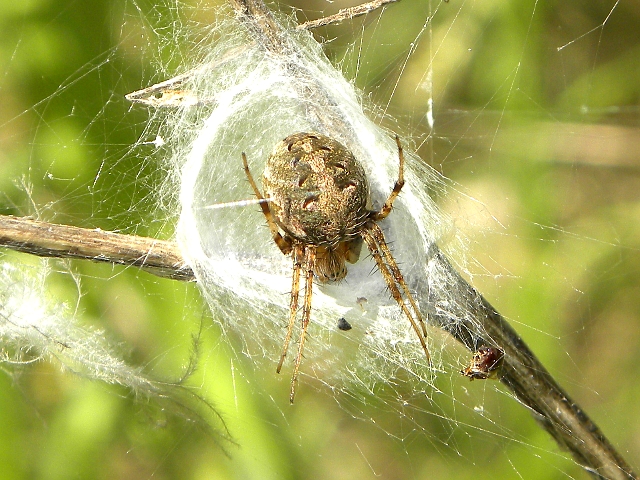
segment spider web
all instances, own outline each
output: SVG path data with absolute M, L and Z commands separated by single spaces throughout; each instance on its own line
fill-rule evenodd
M 55 324 L 88 324 L 84 337 L 97 338 L 96 328 L 108 329 L 107 357 L 85 353 L 68 362 L 68 330 L 43 330 L 41 321 L 57 317 L 21 310 L 19 317 L 47 342 L 10 343 L 2 329 L 9 409 L 21 411 L 21 432 L 38 416 L 51 427 L 37 426 L 43 447 L 6 460 L 18 472 L 21 457 L 37 471 L 63 476 L 72 465 L 92 478 L 98 459 L 110 465 L 110 476 L 211 476 L 223 478 L 345 477 L 420 478 L 491 474 L 497 478 L 585 477 L 582 469 L 562 453 L 504 387 L 493 381 L 470 382 L 459 375 L 471 355 L 435 327 L 428 330 L 435 366 L 429 370 L 410 326 L 390 297 L 371 259 L 364 255 L 342 284 L 314 288 L 312 319 L 295 406 L 288 406 L 289 361 L 279 377 L 274 372 L 286 328 L 291 262 L 275 247 L 258 206 L 208 208 L 252 197 L 239 156 L 243 150 L 256 177 L 276 142 L 294 131 L 317 130 L 341 140 L 365 166 L 372 185 L 374 208 L 386 199 L 398 171 L 393 131 L 401 135 L 407 151 L 408 182 L 390 216 L 381 224 L 402 271 L 420 302 L 431 287 L 455 304 L 459 292 L 426 273 L 426 250 L 437 242 L 464 275 L 505 315 L 559 380 L 629 458 L 638 457 L 638 425 L 633 393 L 637 378 L 636 224 L 637 40 L 628 39 L 638 12 L 617 2 L 553 7 L 536 4 L 401 2 L 377 13 L 315 32 L 322 48 L 305 32 L 291 33 L 296 55 L 283 58 L 266 54 L 226 11 L 201 3 L 166 2 L 158 5 L 129 0 L 122 11 L 104 13 L 106 32 L 95 34 L 94 57 L 67 64 L 61 72 L 47 71 L 39 87 L 51 95 L 22 99 L 16 86 L 25 53 L 38 44 L 31 27 L 55 50 L 69 12 L 43 26 L 30 21 L 29 10 L 14 13 L 24 27 L 15 31 L 0 89 L 9 111 L 2 116 L 4 153 L 22 159 L 28 167 L 7 161 L 9 175 L 0 175 L 4 210 L 60 222 L 179 239 L 187 259 L 195 267 L 207 309 L 194 288 L 102 266 L 49 262 L 44 267 L 17 256 L 3 255 L 3 263 L 21 270 L 2 285 L 3 297 L 24 305 L 27 291 L 61 313 Z M 143 386 L 184 376 L 196 393 L 216 406 L 237 446 L 219 449 L 190 425 L 216 421 L 207 417 L 181 422 L 166 415 L 190 409 L 163 405 L 158 399 L 173 393 Z M 122 94 L 191 71 L 177 107 L 146 110 L 125 103 Z M 56 374 L 58 366 L 125 386 L 150 407 L 115 396 L 114 391 Z M 329 13 L 340 7 L 319 3 L 282 11 L 281 22 Z M 305 93 L 314 80 L 332 92 L 332 102 Z M 99 364 L 117 365 L 113 380 L 82 366 Z M 2 318 L 16 319 L 15 303 L 3 300 Z M 72 452 L 80 431 L 88 448 Z M 354 327 L 346 333 L 337 327 L 341 317 Z M 194 356 L 194 334 L 198 369 L 186 365 Z M 60 392 L 63 401 L 52 400 L 46 391 Z M 23 432 L 5 439 L 16 444 Z M 115 48 L 100 47 L 114 37 Z

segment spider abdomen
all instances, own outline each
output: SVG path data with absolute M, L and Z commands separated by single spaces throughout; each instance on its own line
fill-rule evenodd
M 364 170 L 349 150 L 337 141 L 318 133 L 296 133 L 286 138 L 277 145 L 267 161 L 263 178 L 266 197 L 270 198 L 270 207 L 277 225 L 291 237 L 304 243 L 334 249 L 341 243 L 358 236 L 369 214 L 367 208 L 369 197 L 369 189 Z

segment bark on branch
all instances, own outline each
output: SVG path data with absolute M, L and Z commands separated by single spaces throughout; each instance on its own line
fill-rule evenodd
M 127 265 L 139 267 L 158 276 L 180 280 L 194 280 L 194 274 L 190 267 L 186 265 L 176 243 L 144 237 L 120 234 L 94 229 L 89 229 L 55 224 L 24 218 L 9 216 L 0 216 L 0 245 L 18 251 L 44 257 L 76 258 L 122 265 Z

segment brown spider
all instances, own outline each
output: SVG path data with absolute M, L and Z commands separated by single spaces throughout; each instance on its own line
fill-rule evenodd
M 478 349 L 473 355 L 470 365 L 461 371 L 462 375 L 469 377 L 470 381 L 477 379 L 481 379 L 482 380 L 497 377 L 499 369 L 502 363 L 504 356 L 504 351 L 500 348 L 483 345 L 478 348 Z
M 302 329 L 291 382 L 290 400 L 293 404 L 306 333 L 310 319 L 313 277 L 322 282 L 343 280 L 347 272 L 345 262 L 356 263 L 364 240 L 393 297 L 409 320 L 430 363 L 430 356 L 427 348 L 425 323 L 377 223 L 387 217 L 392 209 L 392 205 L 404 185 L 404 158 L 400 139 L 396 136 L 399 160 L 399 175 L 392 191 L 380 211 L 371 211 L 369 188 L 364 169 L 349 150 L 337 141 L 318 133 L 297 133 L 287 137 L 277 145 L 267 161 L 263 176 L 265 195 L 269 203 L 261 203 L 262 211 L 267 220 L 273 239 L 284 255 L 293 255 L 293 270 L 288 327 L 280 360 L 277 367 L 278 374 L 286 356 L 297 314 L 301 271 L 305 282 L 305 288 L 302 315 Z M 258 199 L 264 199 L 249 170 L 246 155 L 242 153 L 245 173 Z

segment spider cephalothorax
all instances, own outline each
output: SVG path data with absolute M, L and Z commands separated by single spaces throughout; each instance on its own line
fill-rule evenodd
M 282 252 L 293 257 L 293 277 L 288 328 L 277 372 L 281 370 L 288 348 L 298 310 L 300 275 L 302 270 L 305 280 L 305 290 L 302 317 L 302 330 L 292 378 L 290 400 L 294 401 L 295 389 L 310 315 L 313 277 L 323 282 L 342 280 L 347 274 L 345 262 L 354 263 L 358 260 L 361 246 L 364 241 L 383 276 L 391 293 L 409 320 L 429 360 L 429 355 L 426 343 L 426 329 L 423 319 L 377 223 L 391 212 L 393 202 L 404 184 L 403 170 L 404 160 L 401 144 L 396 136 L 399 159 L 399 176 L 391 193 L 380 211 L 370 210 L 369 188 L 364 169 L 346 147 L 327 136 L 315 133 L 296 133 L 286 138 L 277 145 L 267 161 L 263 176 L 263 181 L 267 202 L 261 205 L 273 238 Z M 242 153 L 245 171 L 257 198 L 264 199 L 249 171 L 246 156 Z

